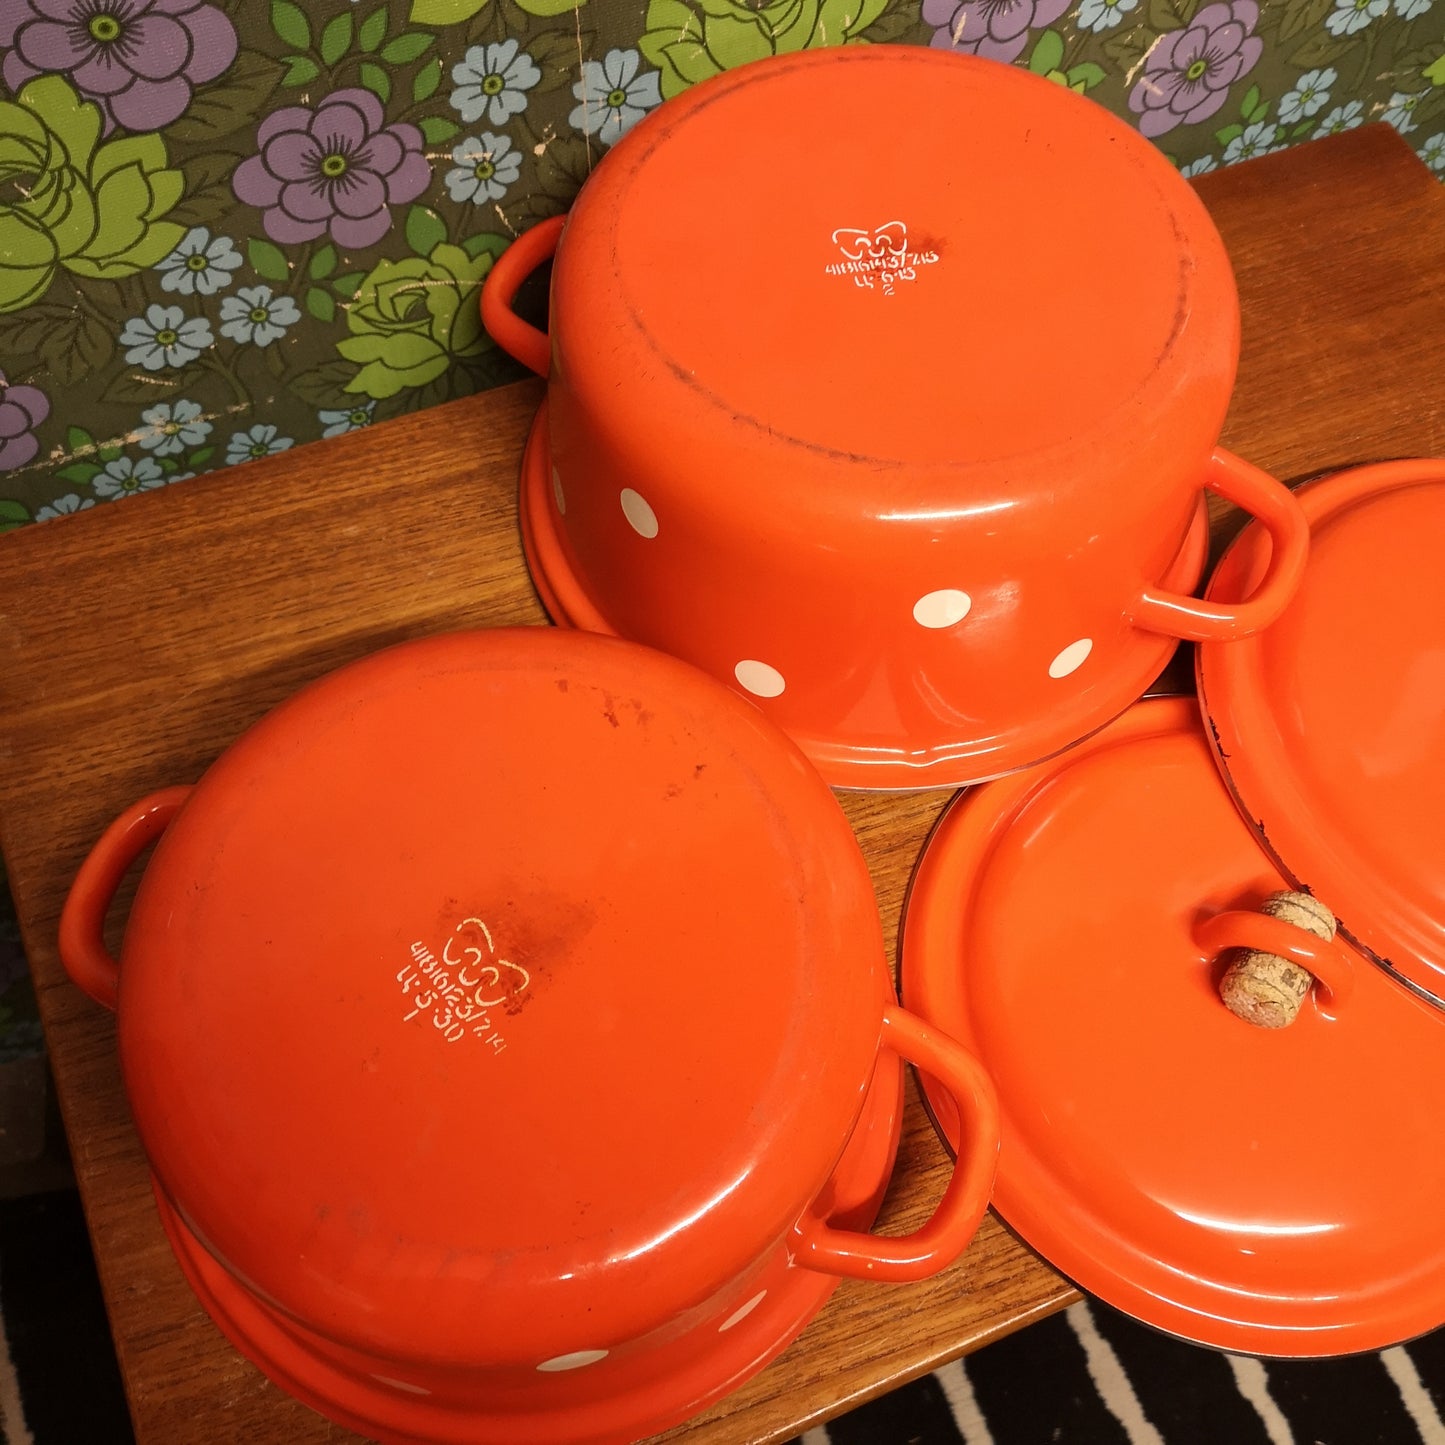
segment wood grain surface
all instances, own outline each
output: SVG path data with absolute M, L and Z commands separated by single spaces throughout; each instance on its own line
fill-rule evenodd
M 527 580 L 515 532 L 514 493 L 522 436 L 542 389 L 526 383 L 0 538 L 0 834 L 39 995 L 53 1066 L 139 1441 L 281 1444 L 355 1439 L 285 1397 L 230 1348 L 189 1294 L 163 1240 L 117 1070 L 113 1021 L 64 980 L 55 951 L 56 924 L 66 888 L 85 851 L 119 808 L 163 784 L 190 781 L 251 722 L 306 681 L 385 643 L 443 629 L 545 621 Z M 1237 266 L 1245 323 L 1238 388 L 1224 440 L 1236 450 L 1292 481 L 1351 462 L 1445 451 L 1445 194 L 1392 131 L 1376 126 L 1232 168 L 1199 182 Z M 780 1440 L 1064 1305 L 1072 1289 L 990 1218 L 962 1262 L 935 1280 L 911 1287 L 846 1284 L 802 1338 L 771 1368 L 699 1419 L 667 1436 L 712 1445 Z M 895 939 L 911 867 L 945 794 L 843 798 L 870 862 L 887 938 Z M 900 1169 L 881 1226 L 891 1233 L 919 1223 L 940 1190 L 947 1161 L 915 1097 L 911 1095 Z

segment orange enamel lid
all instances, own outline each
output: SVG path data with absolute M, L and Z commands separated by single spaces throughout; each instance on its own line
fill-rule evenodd
M 1445 1172 L 1437 1119 L 1445 1108 L 1445 1034 L 1439 1014 L 1338 940 L 1325 946 L 1256 909 L 1285 883 L 1222 787 L 1192 698 L 1148 700 L 1063 756 L 961 795 L 941 821 L 920 862 L 909 901 L 903 940 L 904 1001 L 969 1046 L 993 1077 L 1001 1100 L 1002 1144 L 993 1206 L 1025 1241 L 1081 1286 L 1161 1330 L 1230 1351 L 1306 1357 L 1384 1347 L 1445 1323 L 1445 1260 L 1438 1241 Z M 1218 995 L 1231 944 L 1311 956 L 1317 983 L 1289 1028 L 1260 1029 L 1231 1014 Z M 959 1134 L 951 1105 L 925 1080 L 934 1114 L 955 1147 Z
M 1311 556 L 1302 586 L 1277 622 L 1258 636 L 1198 651 L 1199 691 L 1220 766 L 1261 843 L 1289 877 L 1327 904 L 1352 942 L 1404 983 L 1445 1008 L 1445 644 L 1445 573 L 1438 550 L 1445 533 L 1445 460 L 1409 460 L 1349 469 L 1297 492 L 1311 526 Z M 1225 603 L 1244 595 L 1267 561 L 1269 547 L 1253 526 L 1244 532 L 1216 571 L 1207 596 Z
M 205 775 L 164 834 L 139 887 L 120 964 L 120 1042 L 127 1093 L 159 1186 L 188 1229 L 260 1302 L 374 1358 L 534 1369 L 583 1363 L 704 1302 L 787 1234 L 829 1178 L 859 1115 L 878 1052 L 889 983 L 868 873 L 842 812 L 804 758 L 745 702 L 691 667 L 615 640 L 534 628 L 439 637 L 395 647 L 316 682 L 248 731 Z
M 1239 328 L 1235 286 L 1225 250 L 1203 205 L 1154 146 L 1100 105 L 1014 66 L 912 46 L 861 46 L 806 52 L 741 69 L 675 97 L 636 128 L 586 183 L 571 213 L 553 276 L 555 366 L 600 428 L 642 428 L 681 458 L 724 419 L 740 437 L 800 447 L 803 463 L 834 457 L 837 485 L 874 510 L 886 513 L 890 468 L 898 505 L 915 514 L 930 506 L 914 468 L 944 468 L 928 480 L 940 520 L 1008 503 L 1016 489 L 1089 470 L 1084 438 L 1105 437 L 1101 486 L 1151 485 L 1143 466 L 1117 477 L 1120 428 L 1145 454 L 1166 443 L 1174 455 L 1207 454 L 1218 435 L 1234 377 Z M 846 504 L 824 492 L 808 503 L 828 516 Z M 672 381 L 667 412 L 659 412 L 657 377 Z M 773 504 L 785 510 L 810 501 L 808 492 Z M 987 471 L 1002 458 L 1011 470 L 1002 478 Z M 758 152 L 740 167 L 739 147 Z

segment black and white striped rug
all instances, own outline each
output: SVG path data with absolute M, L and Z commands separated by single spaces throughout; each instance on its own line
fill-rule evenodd
M 1085 1301 L 803 1437 L 806 1445 L 1133 1445 L 1445 1445 L 1445 1332 L 1378 1354 L 1329 1361 L 1281 1362 L 1219 1354 L 1164 1337 L 1095 1301 Z
M 1288 1363 L 1222 1355 L 1170 1340 L 1090 1300 L 802 1436 L 801 1445 L 1422 1445 L 1445 1445 L 1445 1331 L 1379 1354 L 1326 1362 Z M 130 1445 L 132 1438 L 77 1197 L 68 1191 L 0 1202 L 0 1441 L 5 1445 Z M 175 1445 L 227 1445 L 221 1440 Z

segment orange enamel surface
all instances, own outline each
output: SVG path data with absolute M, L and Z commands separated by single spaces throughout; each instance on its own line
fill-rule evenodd
M 1255 1029 L 1229 1014 L 1215 992 L 1221 964 L 1199 942 L 1207 919 L 1257 904 L 1284 884 L 1221 786 L 1191 701 L 1146 701 L 1066 757 L 962 795 L 934 833 L 915 879 L 904 928 L 904 1001 L 970 1046 L 994 1078 L 1002 1103 L 1002 1145 L 994 1205 L 1031 1246 L 1085 1288 L 1164 1331 L 1233 1351 L 1303 1357 L 1382 1347 L 1445 1323 L 1445 1261 L 1438 1248 L 1438 1201 L 1445 1196 L 1445 1155 L 1438 1147 L 1438 1116 L 1445 1103 L 1445 1058 L 1439 1014 L 1337 944 L 1348 995 L 1316 994 L 1288 1030 Z M 949 1104 L 928 1091 L 946 1134 L 957 1138 Z
M 1155 148 L 1091 101 L 1015 67 L 913 47 L 860 47 L 800 54 L 739 68 L 667 102 L 620 141 L 587 181 L 559 239 L 552 280 L 549 414 L 531 443 L 524 486 L 535 545 L 529 557 L 543 595 L 577 600 L 559 619 L 612 631 L 687 658 L 759 703 L 839 786 L 942 786 L 1006 771 L 1057 751 L 1127 707 L 1166 662 L 1182 627 L 1222 636 L 1234 625 L 1185 616 L 1203 564 L 1196 519 L 1235 374 L 1239 312 L 1228 257 L 1200 201 Z M 530 236 L 488 289 L 499 338 L 531 355 L 499 305 L 542 248 Z M 882 93 L 908 98 L 884 123 L 821 124 Z M 807 136 L 783 152 L 758 137 Z
M 1445 1001 L 1445 577 L 1437 551 L 1445 526 L 1445 460 L 1416 460 L 1351 469 L 1305 487 L 1299 495 L 1313 532 L 1311 559 L 1302 587 L 1278 623 L 1255 639 L 1199 650 L 1200 693 L 1222 766 L 1244 812 L 1288 875 L 1326 902 L 1350 936 L 1410 983 Z M 1229 553 L 1210 586 L 1210 596 L 1228 602 L 1250 586 L 1269 551 L 1252 527 Z
M 333 1420 L 389 1445 L 625 1445 L 684 1421 L 764 1367 L 798 1336 L 836 1288 L 839 1278 L 793 1267 L 782 1251 L 776 1253 L 746 1279 L 741 1304 L 724 1316 L 647 1349 L 611 1356 L 604 1371 L 596 1365 L 538 1376 L 531 1389 L 521 1389 L 501 1371 L 475 1369 L 445 1374 L 394 1364 L 372 1369 L 266 1304 L 243 1287 L 205 1251 L 158 1189 L 157 1207 L 178 1261 L 198 1298 L 232 1343 L 282 1388 Z M 902 1069 L 897 1059 L 882 1053 L 860 1118 L 831 1182 L 831 1217 L 837 1225 L 865 1228 L 876 1215 L 895 1156 L 901 1127 Z
M 252 1293 L 358 1355 L 435 1369 L 514 1366 L 533 1393 L 539 1363 L 579 1351 L 612 1350 L 720 1312 L 822 1191 L 860 1114 L 880 1040 L 888 980 L 867 871 L 841 812 L 806 762 L 752 708 L 689 667 L 609 639 L 528 629 L 431 639 L 387 651 L 311 686 L 248 733 L 213 766 L 158 846 L 131 915 L 120 972 L 121 1052 L 132 1108 L 159 1182 L 190 1230 Z

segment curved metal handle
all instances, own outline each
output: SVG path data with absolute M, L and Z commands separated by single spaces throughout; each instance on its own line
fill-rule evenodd
M 518 237 L 494 263 L 485 279 L 481 294 L 481 314 L 484 327 L 497 343 L 516 359 L 544 378 L 548 376 L 550 367 L 550 342 L 547 334 L 521 319 L 511 308 L 518 289 L 529 275 L 554 255 L 567 219 L 564 214 L 539 223 Z
M 58 946 L 61 962 L 72 981 L 98 1003 L 114 1011 L 117 1002 L 119 965 L 106 948 L 104 940 L 104 918 L 124 875 L 148 845 L 161 835 L 192 791 L 188 786 L 177 786 L 148 795 L 123 812 L 105 831 L 82 865 L 70 889 L 60 919 Z
M 1272 540 L 1272 551 L 1266 572 L 1251 597 L 1238 603 L 1211 602 L 1146 586 L 1132 611 L 1130 621 L 1143 629 L 1188 641 L 1225 641 L 1254 634 L 1274 622 L 1292 598 L 1302 578 L 1308 554 L 1309 526 L 1298 499 L 1276 478 L 1220 447 L 1213 454 L 1204 483 L 1208 489 L 1241 507 L 1264 525 Z
M 989 1077 L 970 1053 L 908 1011 L 890 1006 L 884 1012 L 882 1045 L 925 1071 L 948 1091 L 957 1107 L 960 1125 L 960 1148 L 951 1177 L 936 1211 L 918 1231 L 897 1238 L 832 1228 L 824 1221 L 807 1217 L 794 1231 L 794 1251 L 797 1264 L 822 1273 L 889 1282 L 915 1281 L 937 1274 L 961 1256 L 977 1229 L 991 1196 L 999 1149 L 1000 1125 L 997 1100 Z

